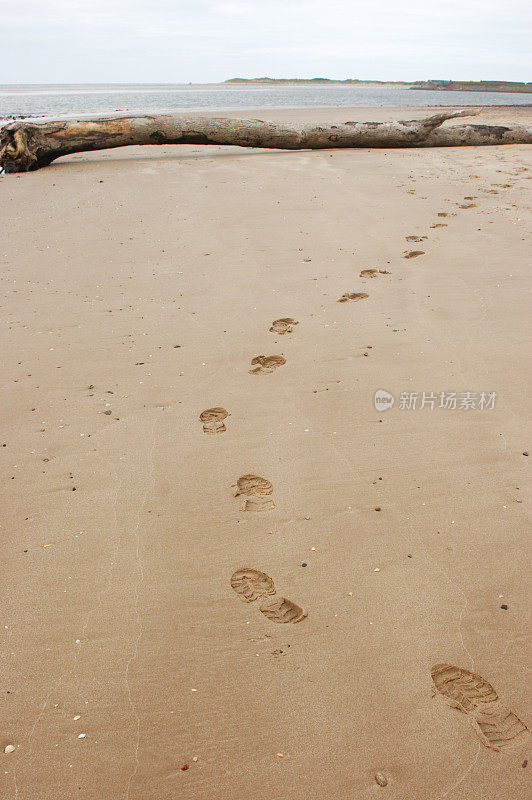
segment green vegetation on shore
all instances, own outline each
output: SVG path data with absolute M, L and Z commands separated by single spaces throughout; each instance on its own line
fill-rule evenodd
M 532 83 L 503 81 L 467 81 L 433 80 L 408 82 L 400 81 L 381 81 L 352 79 L 338 80 L 317 77 L 311 79 L 289 78 L 284 79 L 264 77 L 260 78 L 233 78 L 225 80 L 224 83 L 260 84 L 307 84 L 352 85 L 368 85 L 397 86 L 405 88 L 420 90 L 449 91 L 477 91 L 523 93 L 532 93 Z

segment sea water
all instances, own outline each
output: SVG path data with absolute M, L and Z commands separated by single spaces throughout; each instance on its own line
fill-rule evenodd
M 532 104 L 532 94 L 467 91 L 442 91 L 416 90 L 390 86 L 327 85 L 259 85 L 223 84 L 201 85 L 186 84 L 164 85 L 0 85 L 0 118 L 23 116 L 51 116 L 106 113 L 119 111 L 136 112 L 195 112 L 203 110 L 232 110 L 240 108 L 340 107 L 433 106 L 526 106 Z

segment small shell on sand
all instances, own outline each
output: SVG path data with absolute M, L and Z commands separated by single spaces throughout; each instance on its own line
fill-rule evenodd
M 7 744 L 4 749 L 4 753 L 9 754 L 15 751 L 16 747 L 12 744 Z
M 383 773 L 379 772 L 376 772 L 374 777 L 377 784 L 382 787 L 387 786 L 388 782 L 388 780 Z

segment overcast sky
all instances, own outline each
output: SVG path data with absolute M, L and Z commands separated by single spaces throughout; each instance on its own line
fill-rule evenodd
M 530 80 L 531 0 L 335 0 L 0 0 L 0 83 L 157 82 L 214 82 L 237 76 L 314 77 L 408 80 L 428 78 Z

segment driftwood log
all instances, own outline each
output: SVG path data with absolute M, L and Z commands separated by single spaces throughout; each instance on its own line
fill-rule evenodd
M 440 127 L 447 119 L 475 115 L 478 111 L 443 112 L 420 120 L 388 122 L 349 122 L 327 125 L 308 125 L 300 127 L 256 120 L 201 117 L 185 117 L 173 114 L 143 115 L 102 117 L 89 120 L 55 121 L 20 121 L 7 124 L 0 131 L 0 166 L 7 172 L 22 172 L 36 170 L 64 155 L 131 145 L 201 144 L 297 150 L 302 149 L 428 147 L 532 143 L 532 126 L 515 126 L 457 125 L 446 128 Z

